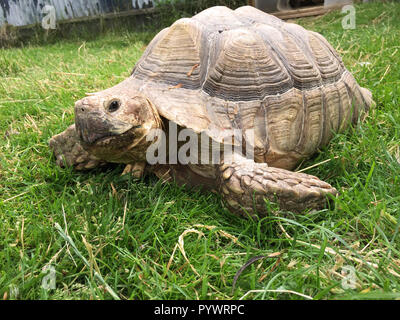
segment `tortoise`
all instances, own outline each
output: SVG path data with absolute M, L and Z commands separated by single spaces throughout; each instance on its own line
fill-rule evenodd
M 205 189 L 220 193 L 227 207 L 234 213 L 248 217 L 264 217 L 269 213 L 264 199 L 278 204 L 281 209 L 298 212 L 325 207 L 328 200 L 337 194 L 337 189 L 311 175 L 291 171 L 302 161 L 310 157 L 329 142 L 333 136 L 362 120 L 373 103 L 371 92 L 359 86 L 351 73 L 347 70 L 338 54 L 322 35 L 305 29 L 297 24 L 288 23 L 250 6 L 241 7 L 235 10 L 220 6 L 207 9 L 190 18 L 182 18 L 158 33 L 150 43 L 127 79 L 108 89 L 88 95 L 75 103 L 75 124 L 50 139 L 50 144 L 59 166 L 72 166 L 78 170 L 94 168 L 109 162 L 126 164 L 124 173 L 130 172 L 137 178 L 146 172 L 155 173 L 160 179 L 190 186 L 200 186 Z M 199 137 L 188 148 L 188 137 Z M 164 151 L 168 161 L 156 161 Z

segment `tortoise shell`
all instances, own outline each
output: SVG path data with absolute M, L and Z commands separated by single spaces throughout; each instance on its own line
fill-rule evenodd
M 370 91 L 359 86 L 336 52 L 323 36 L 315 32 L 309 31 L 296 24 L 286 23 L 253 7 L 246 6 L 234 10 L 224 7 L 212 7 L 190 18 L 181 19 L 159 33 L 152 41 L 132 71 L 130 83 L 151 100 L 163 117 L 198 133 L 204 132 L 220 143 L 235 130 L 241 130 L 244 139 L 252 137 L 256 162 L 264 162 L 279 168 L 291 169 L 302 159 L 310 156 L 319 148 L 327 144 L 335 132 L 340 132 L 356 121 L 372 104 Z

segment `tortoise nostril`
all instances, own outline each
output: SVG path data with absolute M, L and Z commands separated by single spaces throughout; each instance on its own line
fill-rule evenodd
M 81 104 L 77 104 L 75 107 L 75 111 L 78 112 L 84 113 L 88 111 L 88 107 L 85 105 Z

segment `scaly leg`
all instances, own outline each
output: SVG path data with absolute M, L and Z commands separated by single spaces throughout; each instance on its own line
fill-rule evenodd
M 258 163 L 240 156 L 235 155 L 232 161 L 226 162 L 219 167 L 220 183 L 220 187 L 225 201 L 229 209 L 234 212 L 246 216 L 244 210 L 248 212 L 251 216 L 256 217 L 254 208 L 257 210 L 258 214 L 264 216 L 268 214 L 264 198 L 271 201 L 279 204 L 280 208 L 291 211 L 299 212 L 308 209 L 318 209 L 323 208 L 326 204 L 327 194 L 335 195 L 337 192 L 335 188 L 313 176 L 272 167 L 268 167 L 267 163 Z
M 52 137 L 49 142 L 49 146 L 53 151 L 56 157 L 56 163 L 61 167 L 69 166 L 73 166 L 77 170 L 83 170 L 90 169 L 104 165 L 107 163 L 91 155 L 83 149 L 80 143 L 75 129 L 75 125 L 71 125 L 63 132 Z

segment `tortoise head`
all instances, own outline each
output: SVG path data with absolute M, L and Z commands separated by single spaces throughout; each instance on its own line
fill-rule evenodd
M 109 162 L 128 163 L 145 160 L 146 152 L 149 143 L 146 141 L 146 137 L 152 129 L 160 128 L 161 121 L 156 108 L 146 97 L 136 92 L 130 92 L 128 86 L 118 86 L 96 93 L 90 95 L 76 102 L 75 107 L 75 126 L 83 148 L 91 154 L 101 159 Z

